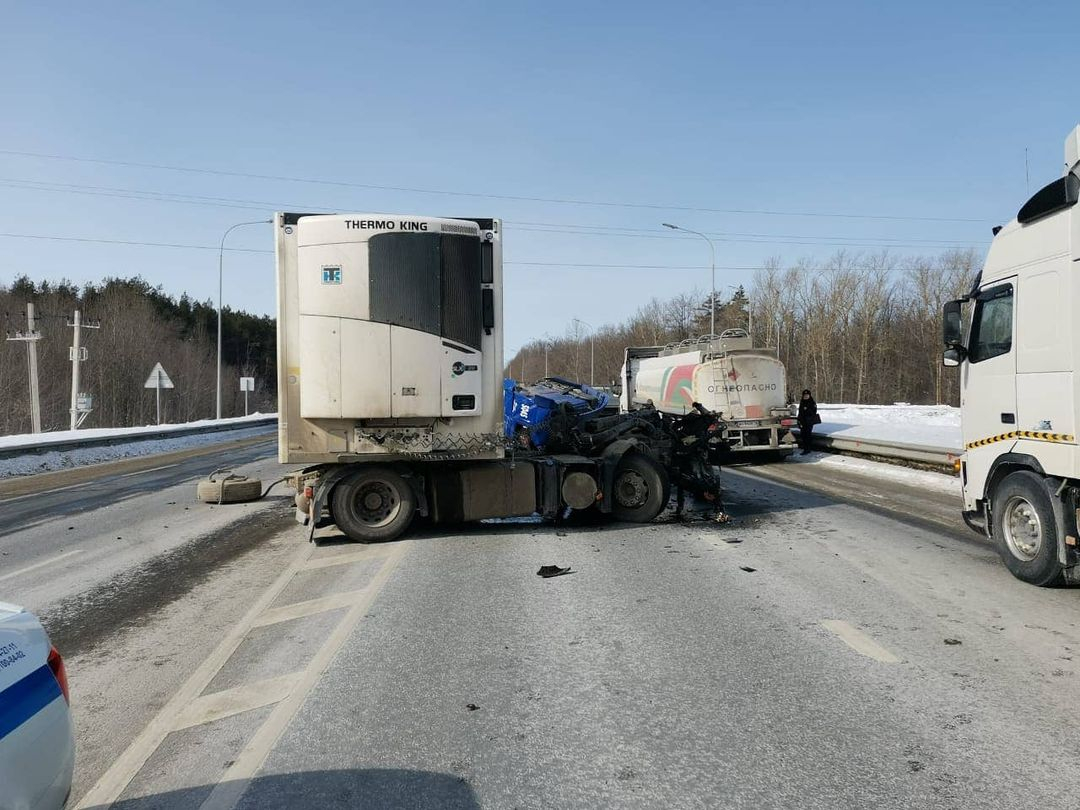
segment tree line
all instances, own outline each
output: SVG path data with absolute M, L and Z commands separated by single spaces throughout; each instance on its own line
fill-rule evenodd
M 825 262 L 802 260 L 789 265 L 774 257 L 755 273 L 749 292 L 740 287 L 732 296 L 718 296 L 716 303 L 716 332 L 731 328 L 751 329 L 755 346 L 775 349 L 786 366 L 789 396 L 810 387 L 819 401 L 887 404 L 900 401 L 921 404 L 959 404 L 958 375 L 941 365 L 941 304 L 968 291 L 979 264 L 975 250 L 952 250 L 933 257 L 900 258 L 886 254 L 866 255 L 838 252 Z M 595 384 L 617 386 L 626 346 L 661 346 L 709 333 L 711 296 L 690 291 L 665 300 L 653 298 L 623 323 L 603 326 L 591 335 L 580 322 L 572 322 L 563 336 L 537 338 L 527 343 L 511 358 L 505 370 L 508 377 L 531 382 L 549 374 L 589 382 L 592 349 Z
M 71 376 L 72 315 L 78 308 L 84 322 L 100 323 L 100 329 L 82 329 L 81 342 L 88 355 L 80 368 L 80 388 L 93 396 L 93 410 L 83 423 L 85 428 L 148 425 L 156 422 L 155 391 L 143 387 L 155 364 L 161 362 L 176 388 L 162 392 L 163 422 L 183 422 L 215 417 L 217 311 L 212 302 L 193 301 L 187 294 L 174 298 L 140 278 L 107 278 L 102 284 L 38 283 L 22 276 L 7 286 L 0 285 L 0 316 L 5 339 L 26 331 L 26 303 L 35 304 L 40 400 L 43 431 L 69 428 Z M 274 319 L 225 308 L 222 314 L 222 416 L 235 416 L 244 414 L 243 394 L 239 390 L 239 376 L 255 376 L 257 389 L 248 397 L 251 411 L 273 412 L 276 407 L 276 331 Z M 27 345 L 25 341 L 7 340 L 0 346 L 0 435 L 27 433 L 31 430 Z

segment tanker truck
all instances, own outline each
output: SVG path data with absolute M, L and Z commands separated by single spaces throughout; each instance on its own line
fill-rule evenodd
M 665 346 L 627 347 L 621 375 L 620 411 L 629 412 L 646 407 L 654 407 L 662 413 L 677 415 L 689 413 L 695 402 L 720 415 L 725 424 L 725 437 L 729 453 L 749 458 L 788 456 L 797 446 L 791 430 L 796 422 L 787 403 L 785 367 L 773 350 L 754 348 L 747 332 L 741 329 L 730 329 L 717 336 L 707 336 Z
M 503 381 L 502 230 L 499 219 L 347 214 L 277 213 L 274 218 L 277 278 L 277 341 L 280 462 L 308 465 L 288 479 L 296 491 L 297 520 L 313 529 L 326 517 L 357 542 L 389 540 L 402 534 L 418 514 L 433 524 L 538 514 L 554 519 L 575 510 L 593 510 L 630 522 L 649 522 L 667 506 L 672 486 L 718 502 L 719 484 L 714 472 L 715 449 L 721 442 L 722 422 L 701 408 L 681 417 L 646 411 L 632 415 L 606 413 L 597 392 L 569 381 L 548 380 L 544 386 L 518 386 Z

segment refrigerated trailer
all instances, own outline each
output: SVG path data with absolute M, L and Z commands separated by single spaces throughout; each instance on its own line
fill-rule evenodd
M 960 367 L 963 453 L 959 463 L 966 521 L 995 542 L 1005 565 L 1018 579 L 1045 586 L 1071 573 L 1078 562 L 1078 510 L 1080 506 L 1080 447 L 1077 442 L 1080 413 L 1080 377 L 1076 368 L 1080 355 L 1080 206 L 1080 130 L 1078 126 L 1065 141 L 1063 175 L 1034 194 L 1007 225 L 996 228 L 984 265 L 965 297 L 944 304 L 944 365 Z
M 364 541 L 392 539 L 403 532 L 417 514 L 437 523 L 540 514 L 551 518 L 572 509 L 592 509 L 631 521 L 650 521 L 666 506 L 672 482 L 709 497 L 719 490 L 705 454 L 719 425 L 701 413 L 679 423 L 655 414 L 633 419 L 560 416 L 557 451 L 511 443 L 504 423 L 502 230 L 500 220 L 364 214 L 279 214 L 275 216 L 277 287 L 280 462 L 308 465 L 293 479 L 299 520 L 313 527 L 327 514 L 348 537 Z
M 773 349 L 754 348 L 747 332 L 741 329 L 730 329 L 717 336 L 707 336 L 664 346 L 627 347 L 620 375 L 620 409 L 628 413 L 643 407 L 654 407 L 665 413 L 676 415 L 688 413 L 696 402 L 721 416 L 725 425 L 724 434 L 730 453 L 742 453 L 746 458 L 789 455 L 797 445 L 792 430 L 796 423 L 787 401 L 785 368 Z

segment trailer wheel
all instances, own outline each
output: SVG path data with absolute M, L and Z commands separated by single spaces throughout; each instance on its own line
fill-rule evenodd
M 375 542 L 395 539 L 406 530 L 412 521 L 416 510 L 416 497 L 409 484 L 402 476 L 390 469 L 382 467 L 372 467 L 361 470 L 337 484 L 331 495 L 330 504 L 335 523 L 351 539 L 358 542 Z
M 628 453 L 620 461 L 615 473 L 612 489 L 612 504 L 611 513 L 616 520 L 638 523 L 649 523 L 664 509 L 670 497 L 670 484 L 664 470 L 650 458 L 639 453 Z
M 1026 471 L 1019 471 L 1007 475 L 996 487 L 992 496 L 993 536 L 1005 566 L 1020 580 L 1039 586 L 1049 586 L 1061 579 L 1063 568 L 1058 559 L 1057 525 L 1051 497 L 1043 481 L 1036 474 Z

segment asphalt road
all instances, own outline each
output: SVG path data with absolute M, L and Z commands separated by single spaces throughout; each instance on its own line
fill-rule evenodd
M 0 595 L 39 609 L 67 659 L 79 739 L 75 804 L 137 808 L 391 807 L 510 808 L 595 807 L 1072 807 L 1077 788 L 1075 727 L 1080 717 L 1070 691 L 1078 675 L 1077 590 L 1038 590 L 1012 579 L 979 537 L 948 521 L 949 497 L 896 489 L 810 463 L 726 474 L 731 522 L 721 525 L 700 518 L 642 526 L 559 527 L 534 522 L 421 531 L 398 543 L 359 546 L 323 529 L 316 547 L 292 521 L 287 498 L 214 509 L 194 502 L 193 479 L 239 453 L 223 446 L 177 468 L 152 463 L 112 488 L 95 476 L 51 495 L 56 514 L 21 512 L 32 526 L 0 537 L 0 548 L 35 568 L 0 582 Z M 250 445 L 242 469 L 269 480 L 281 473 L 269 445 Z M 547 580 L 535 575 L 545 563 L 572 567 L 572 574 Z

